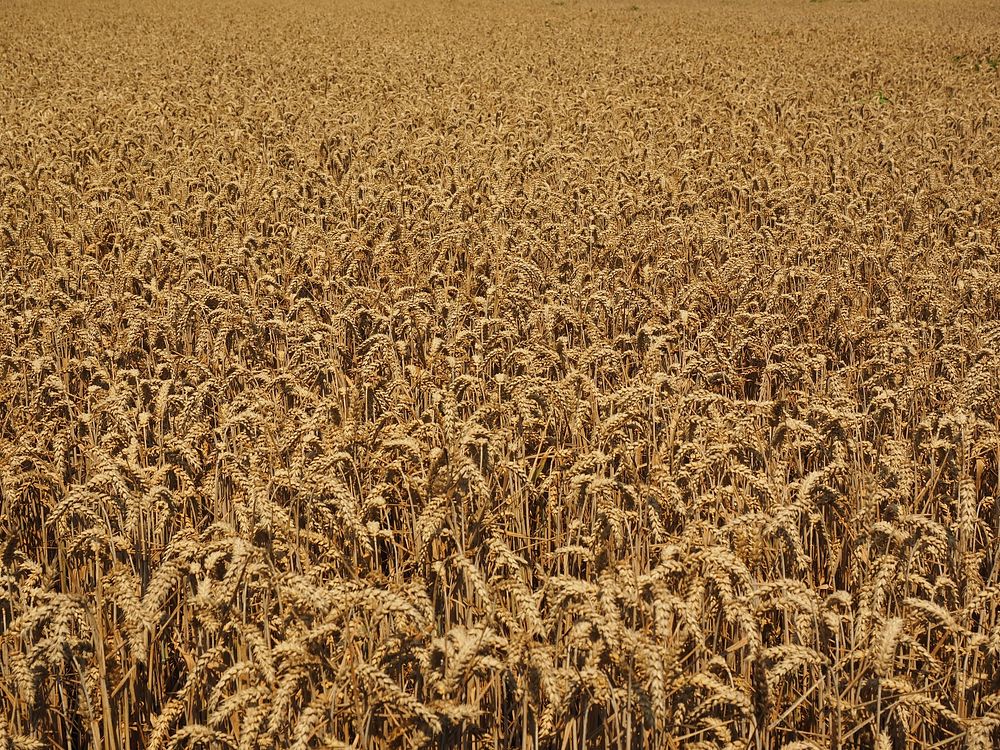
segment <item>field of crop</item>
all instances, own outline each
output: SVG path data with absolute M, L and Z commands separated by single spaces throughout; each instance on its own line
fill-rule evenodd
M 1000 5 L 991 0 L 513 1 L 163 0 L 0 1 L 0 750 L 206 748 L 649 748 L 989 750 L 1000 743 Z

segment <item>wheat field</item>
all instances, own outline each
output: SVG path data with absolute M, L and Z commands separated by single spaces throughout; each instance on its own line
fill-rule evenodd
M 0 1 L 0 750 L 232 748 L 650 748 L 984 750 L 1000 746 L 1000 6 L 990 0 L 533 1 L 140 0 Z

